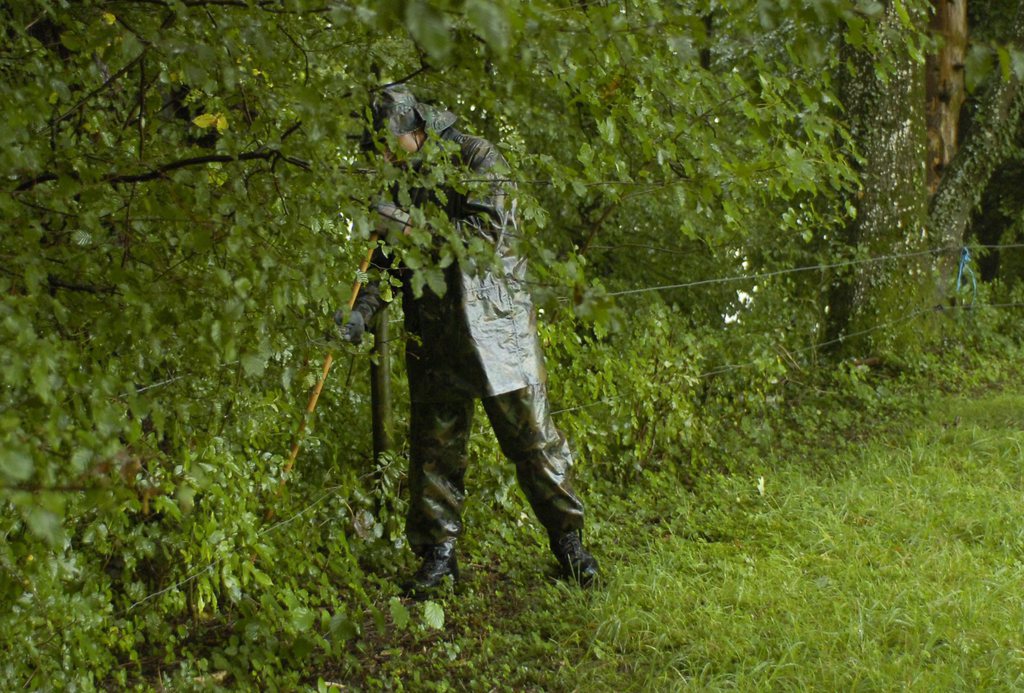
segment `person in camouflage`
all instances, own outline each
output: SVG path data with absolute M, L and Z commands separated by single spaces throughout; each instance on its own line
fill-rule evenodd
M 584 509 L 569 480 L 572 459 L 568 443 L 552 423 L 545 383 L 546 377 L 531 298 L 525 287 L 526 263 L 513 248 L 518 237 L 513 183 L 508 180 L 508 165 L 495 146 L 486 140 L 457 131 L 453 114 L 418 101 L 404 86 L 385 87 L 373 104 L 375 132 L 386 130 L 406 152 L 418 152 L 435 138 L 448 142 L 457 166 L 471 173 L 470 191 L 459 192 L 445 185 L 440 196 L 426 188 L 410 191 L 414 205 L 436 204 L 451 219 L 463 243 L 475 235 L 492 245 L 499 261 L 492 266 L 468 268 L 458 261 L 445 268 L 446 291 L 440 296 L 425 285 L 421 297 L 413 296 L 407 267 L 391 267 L 390 255 L 377 250 L 372 264 L 398 275 L 401 281 L 407 339 L 406 358 L 411 401 L 409 486 L 411 499 L 405 529 L 410 546 L 423 562 L 407 588 L 413 594 L 431 589 L 448 577 L 458 579 L 456 541 L 462 531 L 461 510 L 464 501 L 467 446 L 475 398 L 480 398 L 504 454 L 515 464 L 519 485 L 545 530 L 562 573 L 587 586 L 598 576 L 598 563 L 581 544 Z M 367 282 L 347 319 L 342 310 L 335 314 L 342 340 L 358 343 L 368 323 L 384 304 L 378 281 Z M 407 211 L 399 207 L 397 190 L 390 199 L 376 204 L 386 234 L 409 233 L 411 218 Z

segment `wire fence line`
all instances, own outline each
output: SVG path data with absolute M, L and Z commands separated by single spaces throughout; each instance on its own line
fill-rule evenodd
M 944 246 L 924 250 L 891 254 L 824 264 L 809 265 L 772 271 L 716 278 L 711 278 L 676 284 L 652 286 L 609 292 L 605 296 L 621 296 L 658 291 L 662 291 L 742 281 L 756 281 L 773 277 L 816 270 L 820 271 L 883 262 L 891 260 L 930 256 L 937 257 L 943 253 L 959 250 L 961 246 Z M 1003 249 L 1024 248 L 1024 244 L 990 244 L 974 246 L 989 249 Z
M 180 588 L 199 578 L 204 574 L 210 572 L 230 555 L 230 551 L 223 553 L 203 567 L 194 571 L 184 578 L 177 582 L 145 596 L 119 612 L 117 616 L 124 616 L 137 607 L 162 595 Z M 325 500 L 341 491 L 345 487 L 338 485 L 329 488 L 313 501 L 293 515 L 261 530 L 256 534 L 256 538 L 260 538 L 275 531 L 280 528 L 289 524 L 310 511 Z M 234 540 L 241 536 L 241 531 L 229 537 L 229 540 Z
M 1004 309 L 1009 308 L 1024 308 L 1024 302 L 1008 302 L 1004 303 L 969 304 L 916 309 L 904 315 L 868 328 L 844 335 L 840 337 L 793 350 L 790 354 L 800 354 L 817 351 L 823 348 L 844 342 L 844 341 L 876 332 L 913 320 L 923 315 L 962 310 L 976 310 L 984 308 Z M 738 364 L 729 364 L 698 374 L 695 378 L 700 380 L 755 366 L 764 361 L 756 360 Z M 586 404 L 554 410 L 550 414 L 557 415 L 587 409 L 622 399 L 624 395 L 615 395 Z
M 140 605 L 180 588 L 194 581 L 203 575 L 210 572 L 231 554 L 230 549 L 202 567 L 192 572 L 181 580 L 151 593 L 140 599 L 118 612 L 117 616 L 124 616 Z M 285 519 L 279 521 L 257 532 L 256 538 L 261 538 L 293 522 L 311 511 L 327 499 L 336 495 L 347 487 L 341 485 L 337 485 L 328 488 L 321 495 L 297 512 Z M 241 532 L 237 532 L 226 540 L 232 541 L 241 536 Z M 359 478 L 367 478 L 367 474 Z
M 819 271 L 877 263 L 893 260 L 928 256 L 937 257 L 944 253 L 960 250 L 964 246 L 943 246 L 917 251 L 911 251 L 829 263 L 822 263 L 762 272 L 709 278 L 680 283 L 663 285 L 653 285 L 608 292 L 602 296 L 614 297 L 697 287 L 737 282 L 751 282 L 784 275 L 813 271 Z M 1024 244 L 975 244 L 974 248 L 997 249 L 1015 249 L 1024 248 Z M 686 253 L 677 249 L 665 249 L 654 246 L 640 246 L 650 250 L 667 251 L 677 255 Z M 534 282 L 533 285 L 540 286 L 553 287 L 557 285 Z
M 930 249 L 928 250 L 886 255 L 863 259 L 824 264 L 810 265 L 758 273 L 717 278 L 711 278 L 676 284 L 651 286 L 612 292 L 608 292 L 606 296 L 621 296 L 660 291 L 689 288 L 743 281 L 756 281 L 768 278 L 816 270 L 821 271 L 830 269 L 882 262 L 890 260 L 941 254 L 942 249 Z
M 825 264 L 809 265 L 772 271 L 697 280 L 689 282 L 667 285 L 655 285 L 605 293 L 604 296 L 613 297 L 696 287 L 745 281 L 756 281 L 777 276 L 812 271 L 821 271 L 838 268 L 877 263 L 893 260 L 927 256 L 936 256 L 942 253 L 957 250 L 960 246 L 948 246 L 916 251 L 883 255 Z M 134 394 L 140 394 L 147 391 L 160 388 L 198 374 L 179 374 L 136 389 Z M 997 250 L 1024 248 L 1024 242 L 1015 244 L 976 244 L 972 247 Z M 328 347 L 333 345 L 326 339 L 307 339 L 308 343 Z M 401 337 L 395 337 L 386 341 L 400 341 Z M 238 360 L 221 366 L 236 365 Z M 390 322 L 401 322 L 399 319 Z
M 1024 303 L 1019 302 L 976 304 L 913 310 L 902 316 L 841 337 L 794 350 L 790 353 L 804 353 L 817 350 L 850 339 L 887 329 L 912 320 L 926 314 L 957 310 L 972 310 L 984 308 L 1004 309 L 1009 308 L 1024 308 Z M 230 555 L 229 550 L 175 583 L 153 592 L 133 603 L 119 612 L 118 616 L 124 616 L 139 606 L 163 595 L 176 590 L 198 579 L 203 575 L 210 572 Z M 340 485 L 330 488 L 296 513 L 259 531 L 255 537 L 261 538 L 291 523 L 310 512 L 330 497 L 340 492 L 344 487 Z M 703 379 L 757 365 L 761 361 L 751 361 L 740 364 L 730 364 L 699 374 L 696 378 Z M 586 404 L 552 411 L 552 415 L 568 413 L 598 406 L 622 399 L 624 395 L 617 395 Z M 241 533 L 232 534 L 231 540 L 237 539 Z
M 955 248 L 944 247 L 925 250 L 885 255 L 826 264 L 811 265 L 774 271 L 699 280 L 671 285 L 653 286 L 608 293 L 607 296 L 620 296 L 652 291 L 688 288 L 741 281 L 755 281 L 767 278 L 802 272 L 831 269 L 939 254 Z M 801 354 L 815 351 L 844 341 L 876 332 L 913 320 L 923 315 L 936 312 L 935 308 L 913 310 L 902 316 L 859 331 L 797 349 L 789 353 Z M 230 552 L 225 552 L 202 567 L 193 571 L 179 581 L 151 593 L 120 611 L 119 615 L 124 616 L 141 605 L 193 582 L 213 570 L 229 556 Z M 270 534 L 302 517 L 342 490 L 341 485 L 330 488 L 296 513 L 257 532 L 256 537 L 260 538 Z M 705 379 L 757 365 L 763 361 L 756 360 L 744 363 L 726 365 L 698 374 L 697 379 Z M 553 416 L 591 408 L 622 399 L 622 394 L 589 403 L 551 411 Z M 992 303 L 951 306 L 941 310 L 995 308 L 999 309 L 1024 307 L 1024 303 Z M 158 382 L 136 389 L 136 395 L 187 378 L 188 374 L 170 377 Z M 998 250 L 1024 248 L 1023 244 L 987 244 L 974 247 Z M 238 538 L 241 532 L 230 537 L 232 541 Z

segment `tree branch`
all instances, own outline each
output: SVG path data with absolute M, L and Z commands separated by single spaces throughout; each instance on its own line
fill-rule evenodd
M 54 275 L 50 274 L 47 279 L 51 290 L 62 289 L 93 294 L 114 294 L 118 293 L 116 287 L 108 286 L 99 286 L 83 284 L 78 284 L 64 281 Z
M 143 48 L 138 55 L 112 75 L 100 85 L 81 98 L 78 102 L 62 114 L 58 116 L 50 123 L 45 127 L 52 128 L 73 114 L 88 101 L 95 96 L 108 88 L 126 74 L 133 67 L 142 60 L 148 48 Z M 41 128 L 36 134 L 43 132 Z
M 17 187 L 14 189 L 13 193 L 22 192 L 43 183 L 53 181 L 59 179 L 56 174 L 47 172 L 23 182 Z
M 88 485 L 84 484 L 62 484 L 47 486 L 36 484 L 21 483 L 2 486 L 0 486 L 0 491 L 7 492 L 19 492 L 40 493 L 44 492 L 65 493 L 91 492 L 105 490 L 109 490 L 109 485 L 106 486 L 97 484 Z
M 275 0 L 262 0 L 254 4 L 245 0 L 183 0 L 182 5 L 189 8 L 213 6 L 230 8 L 257 9 L 273 14 L 292 14 L 296 15 L 313 14 L 321 14 L 331 11 L 330 5 L 306 10 L 293 10 L 272 8 L 280 3 Z M 121 0 L 133 4 L 145 4 L 158 5 L 169 9 L 172 4 L 164 0 Z
M 278 4 L 275 0 L 262 0 L 254 4 L 257 8 L 270 13 L 281 14 L 296 14 L 319 13 L 329 12 L 331 8 L 327 6 L 305 10 L 272 9 L 271 6 Z M 187 7 L 212 6 L 239 7 L 250 9 L 252 8 L 252 3 L 242 0 L 184 0 L 183 4 Z
M 389 87 L 406 83 L 420 74 L 425 72 L 431 68 L 421 53 L 420 58 L 421 67 L 406 76 L 394 81 L 380 86 L 377 90 L 382 90 Z
M 302 124 L 301 120 L 297 121 L 284 132 L 281 137 L 281 142 L 283 142 L 291 135 L 300 128 Z
M 282 26 L 277 26 L 279 31 L 286 36 L 290 43 L 302 54 L 304 62 L 303 81 L 304 86 L 308 85 L 310 76 L 310 64 L 309 55 L 306 49 Z
M 285 155 L 275 149 L 265 149 L 233 155 L 228 154 L 193 157 L 166 163 L 146 172 L 131 174 L 111 174 L 101 179 L 102 183 L 115 184 L 145 182 L 160 178 L 166 174 L 178 169 L 215 163 L 226 163 L 238 161 L 264 160 L 269 161 L 283 161 L 306 170 L 311 168 L 309 162 L 295 157 Z M 47 172 L 20 183 L 12 193 L 24 192 L 42 183 L 57 180 L 57 173 Z

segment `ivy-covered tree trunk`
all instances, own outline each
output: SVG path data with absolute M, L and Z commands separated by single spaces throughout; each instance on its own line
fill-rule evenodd
M 914 30 L 905 15 L 902 21 L 890 3 L 882 20 L 889 28 L 883 33 L 882 48 L 891 60 L 884 76 L 879 76 L 877 54 L 855 50 L 849 62 L 851 69 L 841 87 L 850 130 L 861 156 L 860 169 L 861 187 L 854 202 L 855 214 L 845 229 L 845 240 L 857 257 L 871 257 L 912 252 L 922 247 L 927 199 L 925 195 L 925 151 L 924 82 L 922 65 L 908 53 L 903 32 Z M 834 353 L 855 356 L 878 355 L 899 350 L 899 343 L 908 336 L 904 319 L 921 305 L 922 270 L 911 257 L 896 263 L 859 263 L 851 273 L 837 278 L 830 291 L 826 340 Z M 894 322 L 893 328 L 879 329 Z
M 1024 114 L 1024 88 L 1013 70 L 995 71 L 981 98 L 970 128 L 963 140 L 963 146 L 951 162 L 931 202 L 927 223 L 929 234 L 938 245 L 948 248 L 952 258 L 957 257 L 957 250 L 963 243 L 972 212 L 980 201 L 996 169 L 1015 154 L 1015 137 L 1021 128 L 1021 119 Z M 1009 40 L 1012 47 L 1018 48 L 1024 47 L 1024 1 L 1017 3 L 1010 30 Z M 945 262 L 940 277 L 939 291 L 944 292 L 954 262 Z

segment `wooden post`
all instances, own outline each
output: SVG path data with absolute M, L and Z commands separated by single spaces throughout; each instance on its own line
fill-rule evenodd
M 378 315 L 373 329 L 374 339 L 370 367 L 371 383 L 372 431 L 374 460 L 379 461 L 383 453 L 391 452 L 393 448 L 393 432 L 394 428 L 391 383 L 391 368 L 389 339 L 388 310 L 386 305 Z
M 374 473 L 379 476 L 384 472 L 382 456 L 393 451 L 394 420 L 393 415 L 391 380 L 391 367 L 389 337 L 388 310 L 386 305 L 378 315 L 373 331 L 375 340 L 372 352 L 370 373 L 371 384 L 372 437 L 373 445 Z M 390 496 L 380 492 L 375 499 L 375 514 L 379 519 L 385 511 L 392 516 L 394 507 Z M 384 539 L 391 541 L 391 536 L 386 522 Z
M 283 468 L 284 475 L 279 486 L 283 487 L 286 482 L 287 476 L 291 471 L 295 463 L 300 447 L 302 438 L 308 419 L 312 416 L 322 389 L 333 363 L 333 355 L 328 353 L 323 363 L 321 375 L 316 384 L 308 402 L 306 409 L 293 440 L 293 444 L 287 461 Z M 360 273 L 365 273 L 369 267 L 376 245 L 378 233 L 371 234 L 370 241 L 372 246 L 368 251 L 359 269 Z M 357 279 L 354 283 L 348 308 L 353 309 L 361 287 L 361 282 Z

